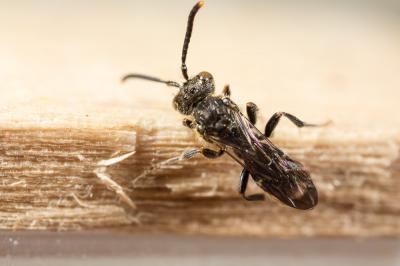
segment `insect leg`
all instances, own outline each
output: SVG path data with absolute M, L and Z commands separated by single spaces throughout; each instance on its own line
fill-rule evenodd
M 305 127 L 313 127 L 324 126 L 329 125 L 330 121 L 327 122 L 322 124 L 310 124 L 301 120 L 293 115 L 283 112 L 277 112 L 270 118 L 265 127 L 265 136 L 269 138 L 279 122 L 281 117 L 284 116 L 287 118 L 298 127 L 300 128 Z
M 247 196 L 245 194 L 247 187 L 249 176 L 250 175 L 249 171 L 244 168 L 241 173 L 240 175 L 239 192 L 245 200 L 252 201 L 260 201 L 265 200 L 265 198 L 264 194 L 255 194 Z M 257 120 L 257 116 L 258 108 L 256 104 L 252 102 L 248 102 L 246 105 L 246 110 L 249 121 L 254 125 L 255 124 Z
M 192 9 L 190 12 L 188 19 L 187 27 L 182 51 L 181 63 L 182 61 L 181 68 L 182 74 L 185 79 L 188 80 L 188 76 L 186 62 L 186 58 L 192 32 L 193 27 L 194 19 L 199 9 L 204 5 L 204 1 L 199 1 Z
M 220 149 L 219 151 L 215 151 L 207 148 L 200 148 L 202 149 L 198 149 L 190 150 L 186 152 L 182 155 L 182 159 L 190 159 L 194 157 L 195 155 L 200 153 L 201 154 L 206 157 L 210 159 L 214 159 L 219 157 L 223 155 L 224 154 L 224 150 Z
M 223 155 L 224 154 L 224 150 L 220 149 L 221 150 L 215 151 L 207 148 L 203 148 L 202 147 L 201 152 L 203 155 L 204 156 L 210 159 L 214 159 L 219 157 Z
M 253 125 L 255 124 L 257 120 L 257 116 L 258 108 L 256 104 L 252 102 L 248 102 L 246 105 L 246 109 L 247 115 L 249 119 L 249 120 Z
M 264 194 L 254 194 L 247 196 L 245 194 L 245 190 L 246 192 L 249 176 L 249 171 L 245 169 L 243 169 L 240 176 L 239 191 L 239 192 L 245 200 L 250 201 L 260 201 L 265 200 L 265 198 Z
M 187 118 L 184 118 L 183 120 L 183 124 L 184 126 L 189 128 L 192 129 L 195 127 L 195 123 L 191 120 Z
M 230 87 L 229 85 L 225 85 L 223 89 L 223 95 L 226 97 L 230 97 L 231 93 Z

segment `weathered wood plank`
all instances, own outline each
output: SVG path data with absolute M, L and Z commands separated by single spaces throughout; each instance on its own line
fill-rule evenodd
M 399 144 L 398 135 L 362 131 L 349 133 L 332 126 L 322 129 L 284 130 L 273 140 L 290 154 L 305 163 L 309 168 L 320 192 L 320 203 L 315 210 L 303 212 L 285 207 L 271 198 L 264 203 L 244 202 L 238 195 L 236 190 L 240 168 L 229 158 L 210 160 L 199 158 L 162 165 L 167 160 L 178 156 L 186 149 L 200 144 L 192 132 L 177 125 L 166 124 L 162 127 L 146 127 L 128 124 L 120 127 L 110 128 L 51 128 L 1 129 L 0 134 L 1 181 L 0 190 L 0 209 L 1 229 L 79 230 L 101 228 L 115 228 L 119 230 L 240 235 L 244 234 L 272 236 L 327 235 L 333 236 L 362 235 L 400 235 L 398 195 L 400 184 Z M 97 164 L 102 160 L 132 151 L 136 152 L 124 161 L 100 171 L 109 175 L 124 191 L 116 194 L 116 188 L 100 180 L 96 173 L 102 168 Z M 136 205 L 136 210 L 130 201 Z

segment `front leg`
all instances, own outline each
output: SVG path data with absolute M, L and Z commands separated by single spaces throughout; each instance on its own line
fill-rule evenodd
M 195 128 L 196 125 L 194 121 L 190 119 L 186 118 L 184 118 L 182 123 L 183 123 L 184 126 L 189 128 L 191 129 Z
M 231 96 L 231 92 L 230 87 L 229 85 L 225 85 L 223 90 L 223 94 L 224 96 L 229 98 Z
M 197 154 L 201 154 L 207 158 L 212 159 L 218 158 L 224 154 L 224 150 L 223 149 L 219 149 L 218 151 L 211 150 L 213 149 L 205 148 L 204 147 L 200 149 L 194 149 L 186 152 L 182 155 L 182 159 L 189 159 L 193 157 Z M 194 121 L 187 118 L 184 118 L 183 121 L 183 125 L 191 129 L 196 128 L 197 125 L 196 124 Z

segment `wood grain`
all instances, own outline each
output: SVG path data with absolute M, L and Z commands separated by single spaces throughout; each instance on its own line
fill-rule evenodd
M 200 144 L 193 133 L 179 126 L 166 124 L 162 127 L 142 127 L 130 124 L 116 128 L 52 128 L 1 129 L 1 173 L 2 177 L 0 211 L 1 229 L 78 230 L 100 228 L 116 228 L 120 230 L 218 234 L 227 235 L 289 236 L 310 235 L 330 236 L 361 235 L 393 236 L 400 234 L 398 197 L 400 166 L 398 136 L 364 131 L 348 134 L 333 125 L 324 129 L 284 130 L 273 140 L 290 154 L 305 163 L 311 172 L 319 191 L 320 203 L 316 209 L 304 212 L 288 208 L 270 198 L 264 203 L 246 202 L 241 199 L 236 191 L 240 169 L 230 158 L 211 160 L 200 158 L 163 164 L 167 160 L 178 156 L 185 150 Z M 132 156 L 104 170 L 136 205 L 136 210 L 111 187 L 99 179 L 95 172 L 100 168 L 98 162 L 131 151 L 135 152 Z

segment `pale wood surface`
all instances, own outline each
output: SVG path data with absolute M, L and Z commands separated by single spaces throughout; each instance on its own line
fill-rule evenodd
M 112 8 L 104 3 L 94 7 L 82 3 L 72 21 L 69 4 L 49 5 L 47 11 L 38 6 L 24 5 L 27 23 L 18 20 L 19 4 L 9 4 L 0 18 L 5 41 L 0 44 L 1 111 L 0 116 L 0 228 L 7 230 L 19 229 L 62 230 L 108 229 L 231 235 L 286 236 L 398 236 L 400 232 L 399 216 L 400 163 L 399 156 L 400 133 L 399 98 L 400 41 L 395 18 L 380 10 L 362 9 L 360 13 L 326 8 L 315 9 L 304 7 L 300 10 L 288 5 L 208 4 L 198 17 L 188 63 L 191 74 L 206 69 L 214 74 L 219 88 L 226 82 L 231 83 L 234 100 L 243 106 L 246 101 L 254 100 L 261 108 L 260 129 L 273 111 L 288 111 L 310 122 L 333 120 L 334 124 L 326 128 L 297 130 L 285 121 L 279 127 L 273 140 L 309 168 L 320 193 L 320 203 L 316 209 L 306 212 L 292 210 L 271 200 L 264 203 L 246 203 L 237 196 L 236 189 L 240 169 L 228 157 L 212 161 L 201 158 L 162 166 L 159 170 L 148 171 L 168 159 L 179 156 L 184 150 L 201 144 L 193 133 L 181 126 L 181 118 L 171 107 L 173 89 L 149 83 L 131 82 L 123 86 L 117 80 L 123 73 L 133 70 L 179 80 L 179 57 L 187 13 L 192 3 L 161 5 L 162 12 L 156 12 L 156 7 L 133 2 L 130 6 L 118 1 Z M 117 165 L 102 169 L 98 162 L 131 151 L 136 153 Z M 108 174 L 116 184 L 105 184 L 94 172 Z

